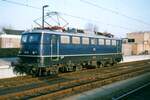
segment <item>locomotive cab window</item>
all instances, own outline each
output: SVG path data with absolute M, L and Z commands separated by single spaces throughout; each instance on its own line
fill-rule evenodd
M 70 37 L 68 36 L 61 36 L 61 43 L 64 44 L 69 44 L 70 42 Z
M 72 37 L 72 43 L 75 44 L 80 44 L 80 37 Z
M 22 41 L 22 43 L 26 43 L 27 41 L 27 39 L 28 35 L 22 35 L 21 43 Z

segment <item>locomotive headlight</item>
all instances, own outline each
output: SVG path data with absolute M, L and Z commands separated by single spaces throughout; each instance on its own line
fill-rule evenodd
M 21 50 L 20 49 L 18 53 L 21 54 Z
M 29 54 L 29 51 L 24 51 L 25 54 Z
M 33 56 L 34 55 L 38 53 L 37 51 L 32 51 Z

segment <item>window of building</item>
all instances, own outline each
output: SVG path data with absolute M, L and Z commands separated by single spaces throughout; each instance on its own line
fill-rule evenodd
M 72 43 L 75 44 L 80 44 L 80 37 L 72 37 Z
M 135 39 L 128 39 L 129 44 L 130 43 L 134 43 L 135 41 Z
M 68 36 L 61 36 L 61 43 L 64 44 L 69 44 L 70 42 L 70 37 Z
M 82 44 L 89 44 L 89 38 L 82 38 Z
M 93 38 L 91 40 L 91 44 L 94 45 L 98 44 L 97 43 L 97 39 Z
M 106 45 L 111 45 L 111 41 L 107 39 L 106 41 Z
M 116 40 L 112 40 L 112 45 L 116 46 Z
M 104 39 L 99 39 L 99 45 L 104 45 L 105 44 Z
M 13 47 L 13 43 L 14 43 L 12 38 L 5 38 L 6 42 L 6 43 L 5 47 L 8 48 L 12 48 Z

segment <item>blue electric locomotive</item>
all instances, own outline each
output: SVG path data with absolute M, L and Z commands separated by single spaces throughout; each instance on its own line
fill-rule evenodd
M 122 43 L 120 39 L 111 38 L 99 35 L 94 34 L 78 33 L 71 33 L 46 30 L 35 29 L 35 30 L 30 31 L 22 33 L 21 44 L 21 48 L 18 55 L 19 59 L 17 63 L 13 64 L 12 64 L 14 71 L 18 72 L 22 74 L 39 75 L 57 74 L 59 71 L 63 72 L 80 70 L 83 68 L 90 68 L 95 67 L 97 68 L 105 66 L 112 65 L 122 60 L 122 55 L 121 51 Z

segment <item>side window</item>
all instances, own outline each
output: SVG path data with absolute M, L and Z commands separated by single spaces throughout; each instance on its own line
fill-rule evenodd
M 112 45 L 115 46 L 116 46 L 116 40 L 112 40 Z
M 75 44 L 80 44 L 80 37 L 72 37 L 72 43 Z
M 64 44 L 69 44 L 70 42 L 70 37 L 68 36 L 61 36 L 61 43 Z
M 89 38 L 82 38 L 82 44 L 89 44 Z
M 106 45 L 111 45 L 111 41 L 107 39 L 106 40 Z
M 105 45 L 104 39 L 99 39 L 99 45 Z
M 91 44 L 93 45 L 97 45 L 97 39 L 93 38 L 91 38 Z

